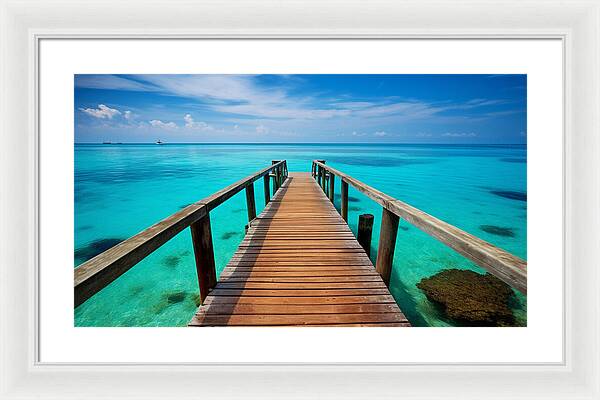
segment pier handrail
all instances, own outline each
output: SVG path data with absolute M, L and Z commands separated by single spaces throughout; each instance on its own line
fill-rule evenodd
M 198 201 L 171 215 L 141 232 L 74 268 L 74 307 L 78 306 L 108 285 L 180 232 L 189 226 L 191 231 L 201 296 L 201 302 L 216 283 L 216 277 L 209 212 L 245 188 L 249 222 L 256 218 L 256 212 L 253 182 L 264 177 L 265 203 L 270 201 L 269 179 L 273 178 L 273 193 L 283 184 L 288 174 L 286 160 L 275 160 L 272 164 Z
M 398 217 L 405 220 L 472 261 L 511 286 L 527 295 L 527 262 L 496 246 L 426 213 L 410 205 L 392 197 L 340 171 L 325 164 L 324 160 L 314 160 L 312 166 L 312 174 L 325 191 L 325 180 L 329 179 L 329 198 L 333 203 L 334 176 L 338 176 L 341 180 L 342 192 L 341 215 L 347 222 L 348 198 L 348 183 L 356 189 L 382 206 L 383 210 L 379 245 L 376 263 L 376 268 L 388 286 L 391 273 L 394 249 L 398 226 Z

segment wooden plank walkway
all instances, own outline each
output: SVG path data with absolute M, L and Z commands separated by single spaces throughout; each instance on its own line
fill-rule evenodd
M 215 288 L 211 291 L 190 322 L 189 326 L 328 326 L 410 326 L 380 276 L 345 222 L 309 173 L 290 173 L 288 178 L 264 210 L 253 222 L 239 248 L 223 271 Z

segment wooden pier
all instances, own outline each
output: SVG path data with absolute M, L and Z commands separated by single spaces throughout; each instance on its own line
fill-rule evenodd
M 527 262 L 476 237 L 419 210 L 325 164 L 325 160 L 314 160 L 310 173 L 288 173 L 286 160 L 276 160 L 269 166 L 189 206 L 77 267 L 74 271 L 74 306 L 79 306 L 181 231 L 189 226 L 194 250 L 201 303 L 189 326 L 410 326 L 388 289 L 393 263 L 399 219 L 403 219 L 437 239 L 523 293 L 527 293 Z M 246 193 L 248 221 L 247 232 L 238 249 L 218 278 L 216 274 L 210 216 L 209 212 L 242 190 Z M 349 184 L 382 206 L 381 226 L 375 267 L 347 225 Z M 263 180 L 265 207 L 262 213 L 256 215 L 254 181 Z M 362 219 L 360 227 L 366 227 L 358 236 L 369 251 L 372 217 Z M 332 203 L 335 196 L 336 176 L 340 185 L 341 205 L 339 214 Z
M 385 284 L 344 220 L 309 173 L 292 173 L 260 215 L 253 220 L 247 234 L 229 263 L 223 271 L 218 282 L 192 320 L 189 326 L 242 325 L 344 325 L 409 326 L 408 321 L 399 309 Z

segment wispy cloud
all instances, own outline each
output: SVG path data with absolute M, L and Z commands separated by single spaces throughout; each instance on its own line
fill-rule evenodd
M 216 112 L 256 118 L 289 119 L 305 119 L 309 120 L 353 117 L 358 118 L 371 118 L 396 116 L 401 118 L 417 120 L 433 116 L 450 110 L 475 108 L 500 104 L 505 100 L 477 98 L 461 102 L 429 102 L 421 100 L 393 100 L 388 98 L 365 101 L 343 101 L 324 103 L 316 97 L 295 95 L 285 87 L 267 87 L 258 83 L 255 76 L 249 75 L 140 75 L 135 78 L 116 76 L 84 76 L 77 80 L 77 87 L 159 92 L 171 96 L 180 96 L 200 101 L 207 107 Z
M 431 141 L 437 140 L 451 142 L 455 139 L 477 137 L 479 142 L 489 135 L 489 126 L 514 126 L 515 137 L 523 128 L 522 123 L 526 105 L 521 95 L 502 92 L 495 87 L 500 84 L 494 79 L 489 79 L 490 89 L 480 80 L 462 87 L 458 94 L 454 85 L 438 88 L 439 78 L 432 78 L 430 85 L 412 84 L 399 84 L 396 77 L 336 76 L 330 80 L 326 77 L 270 75 L 266 76 L 244 75 L 76 75 L 76 101 L 79 92 L 84 103 L 76 103 L 78 126 L 87 126 L 99 132 L 111 128 L 130 131 L 136 128 L 140 133 L 164 130 L 166 136 L 203 140 L 210 137 L 218 138 L 222 134 L 266 140 L 288 136 L 306 137 L 309 131 L 312 140 L 320 140 L 328 135 L 363 140 L 369 137 L 374 141 L 391 141 L 410 138 Z M 377 90 L 377 84 L 385 81 L 385 89 Z M 89 99 L 94 99 L 96 95 L 99 101 L 90 104 Z M 512 79 L 511 85 L 521 81 Z
M 97 89 L 136 91 L 149 91 L 158 90 L 158 88 L 152 86 L 132 79 L 113 75 L 91 75 L 81 74 L 76 76 L 75 85 L 76 88 Z

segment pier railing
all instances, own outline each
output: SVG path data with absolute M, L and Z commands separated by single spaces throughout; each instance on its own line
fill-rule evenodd
M 526 261 L 464 231 L 384 193 L 344 173 L 325 164 L 325 160 L 315 160 L 312 164 L 312 175 L 327 194 L 330 200 L 334 201 L 335 175 L 341 180 L 341 208 L 340 212 L 344 220 L 348 221 L 348 185 L 352 185 L 357 190 L 381 205 L 383 208 L 378 249 L 376 261 L 376 269 L 388 286 L 391 274 L 399 221 L 400 217 L 448 246 L 516 289 L 525 294 L 527 293 L 527 265 Z
M 186 228 L 190 227 L 202 303 L 208 293 L 216 284 L 216 273 L 209 212 L 245 188 L 249 223 L 256 217 L 256 209 L 253 183 L 263 177 L 264 182 L 265 205 L 270 201 L 270 181 L 273 180 L 273 194 L 279 189 L 288 175 L 287 160 L 274 160 L 271 165 L 260 170 L 251 175 L 236 182 L 213 194 L 186 207 L 130 238 L 74 268 L 74 291 L 75 307 L 79 306 L 92 296 L 104 288 L 150 254 Z

